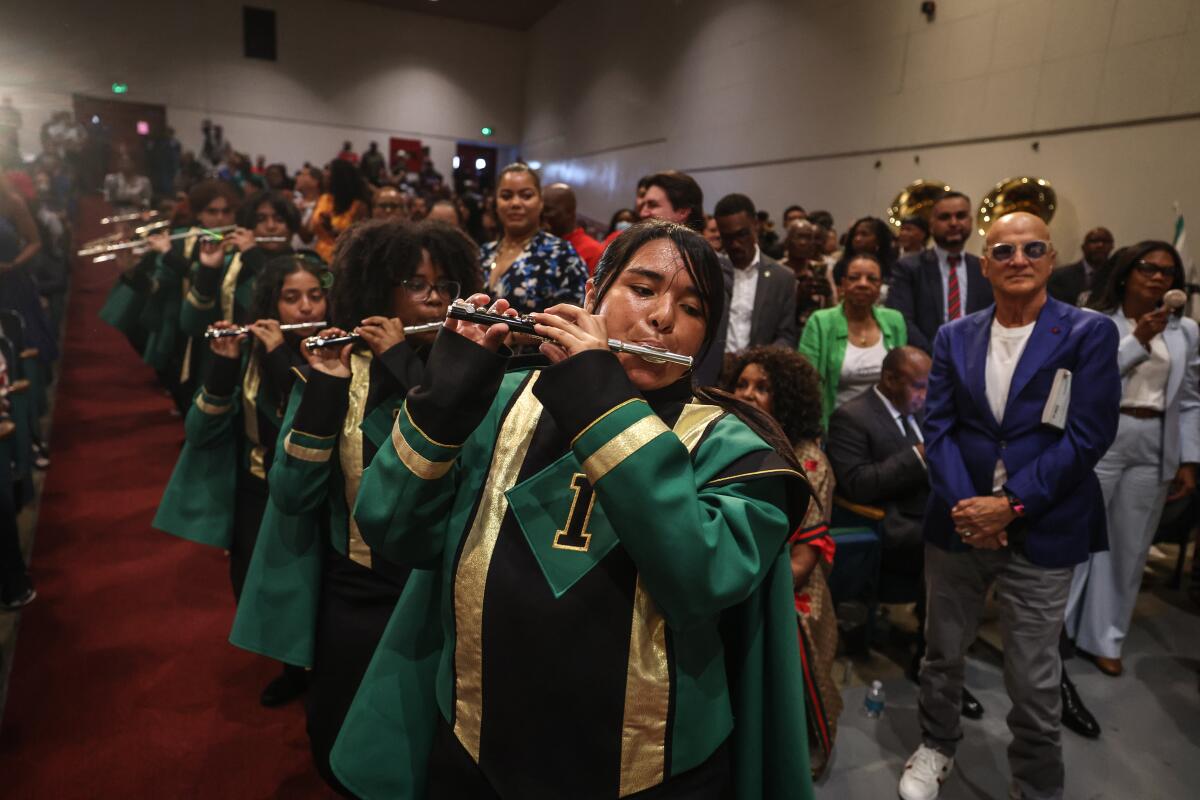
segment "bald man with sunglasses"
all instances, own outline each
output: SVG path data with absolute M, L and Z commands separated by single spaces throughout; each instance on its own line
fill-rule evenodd
M 950 772 L 961 733 L 960 708 L 965 652 L 975 637 L 989 588 L 994 585 L 1001 616 L 1005 684 L 1014 707 L 1006 720 L 1014 738 L 1008 749 L 1012 798 L 1063 798 L 1065 775 L 1061 749 L 1062 669 L 1058 646 L 1074 567 L 1107 543 L 1103 499 L 1093 468 L 1116 437 L 1121 384 L 1117 364 L 1118 335 L 1110 321 L 1048 297 L 1046 287 L 1056 257 L 1045 222 L 1034 215 L 1020 212 L 1001 217 L 990 229 L 980 269 L 993 290 L 995 305 L 942 326 L 936 334 L 926 400 L 925 449 L 932 491 L 924 525 L 927 591 L 926 654 L 922 664 L 919 706 L 923 743 L 907 763 L 898 788 L 902 800 L 933 800 Z

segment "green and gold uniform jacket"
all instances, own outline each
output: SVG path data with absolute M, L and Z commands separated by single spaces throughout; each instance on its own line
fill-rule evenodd
M 732 685 L 748 664 L 745 644 L 722 628 L 732 609 L 746 605 L 770 573 L 774 616 L 782 627 L 783 659 L 796 670 L 784 679 L 801 726 L 793 792 L 763 796 L 808 796 L 807 756 L 803 749 L 802 681 L 784 544 L 808 505 L 807 483 L 737 417 L 692 401 L 688 380 L 646 396 L 637 393 L 612 353 L 587 352 L 548 369 L 504 374 L 504 359 L 446 330 L 436 340 L 424 385 L 410 393 L 390 437 L 362 479 L 355 516 L 367 544 L 389 559 L 434 571 L 436 588 L 424 577 L 409 586 L 439 598 L 443 641 L 435 684 L 437 707 L 463 747 L 503 797 L 619 798 L 653 787 L 704 763 L 734 731 L 734 709 L 746 700 Z M 344 766 L 355 758 L 343 738 L 365 741 L 343 727 L 333 765 L 357 792 L 376 796 Z M 396 780 L 396 786 L 423 787 L 420 775 Z M 415 743 L 422 737 L 410 727 L 401 736 Z M 404 667 L 390 670 L 403 681 Z
M 185 419 L 185 443 L 152 523 L 155 528 L 197 542 L 229 549 L 234 527 L 235 492 L 239 485 L 252 491 L 267 492 L 266 480 L 283 416 L 283 402 L 288 395 L 295 376 L 293 369 L 304 361 L 291 346 L 285 344 L 268 353 L 254 347 L 243 359 L 213 357 L 204 386 L 196 395 Z
M 198 264 L 191 270 L 191 284 L 180 310 L 180 327 L 186 336 L 201 337 L 208 327 L 219 320 L 240 324 L 252 324 L 251 312 L 257 277 L 264 265 L 273 256 L 259 247 L 253 247 L 243 252 L 233 253 L 221 268 L 206 268 Z M 278 254 L 287 255 L 290 250 Z
M 140 320 L 148 335 L 142 358 L 154 369 L 161 371 L 183 364 L 190 373 L 190 353 L 186 353 L 188 339 L 181 330 L 179 317 L 182 303 L 189 286 L 190 276 L 199 254 L 198 245 L 201 230 L 194 227 L 190 229 L 177 229 L 171 233 L 190 233 L 184 238 L 175 240 L 167 253 L 153 254 L 153 267 L 150 274 L 150 291 Z M 185 384 L 191 374 L 176 376 Z M 183 355 L 189 356 L 185 362 Z
M 273 463 L 268 474 L 271 500 L 260 531 L 229 640 L 235 645 L 289 663 L 312 666 L 322 567 L 327 547 L 365 568 L 400 592 L 409 570 L 377 557 L 364 542 L 349 514 L 364 470 L 387 437 L 408 387 L 420 382 L 424 368 L 421 355 L 404 341 L 375 358 L 367 347 L 357 346 L 351 354 L 351 378 L 339 378 L 314 370 L 300 370 L 280 430 Z
M 137 352 L 141 355 L 145 349 L 147 334 L 143 324 L 142 317 L 152 289 L 152 275 L 156 262 L 156 254 L 151 252 L 143 255 L 133 267 L 120 275 L 110 291 L 99 313 L 99 317 L 123 333 Z

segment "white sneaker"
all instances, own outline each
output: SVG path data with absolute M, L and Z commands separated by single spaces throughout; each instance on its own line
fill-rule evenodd
M 948 776 L 953 766 L 954 759 L 922 744 L 907 762 L 898 787 L 899 796 L 903 800 L 935 800 L 939 793 L 941 785 Z

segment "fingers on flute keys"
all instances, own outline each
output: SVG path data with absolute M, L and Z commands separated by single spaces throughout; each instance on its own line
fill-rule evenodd
M 509 333 L 509 326 L 505 324 L 486 325 L 449 318 L 446 322 L 446 328 L 463 336 L 491 351 L 496 352 Z M 487 294 L 478 293 L 467 298 L 467 302 L 476 307 L 486 307 L 489 313 L 516 318 L 518 314 L 503 297 L 493 302 Z

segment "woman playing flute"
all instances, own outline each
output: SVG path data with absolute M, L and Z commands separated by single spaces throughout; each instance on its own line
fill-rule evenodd
M 239 599 L 268 500 L 267 473 L 272 463 L 283 410 L 298 366 L 303 365 L 299 344 L 304 332 L 282 332 L 280 324 L 308 323 L 327 319 L 326 293 L 333 274 L 314 256 L 279 256 L 266 263 L 258 279 L 251 309 L 256 321 L 248 326 L 249 334 L 209 340 L 212 357 L 207 375 L 185 419 L 186 441 L 153 523 L 156 528 L 193 541 L 229 550 L 231 581 L 235 599 Z M 302 691 L 307 681 L 302 668 L 286 669 L 264 689 L 260 701 L 269 707 L 282 704 Z M 232 327 L 231 323 L 219 321 L 216 328 Z
M 272 504 L 281 514 L 265 520 L 231 639 L 237 645 L 312 668 L 307 709 L 310 742 L 319 771 L 337 788 L 328 768 L 328 753 L 359 682 L 410 571 L 376 554 L 363 540 L 349 514 L 364 470 L 387 440 L 393 418 L 409 388 L 422 382 L 431 333 L 406 339 L 402 327 L 441 319 L 462 286 L 472 292 L 480 285 L 473 247 L 463 234 L 441 223 L 428 222 L 415 226 L 396 220 L 377 220 L 358 224 L 340 237 L 334 252 L 334 271 L 338 277 L 331 300 L 334 324 L 320 335 L 333 338 L 349 328 L 362 335 L 362 343 L 303 351 L 308 364 L 293 389 L 269 478 Z M 295 521 L 312 523 L 306 539 L 297 532 Z
M 627 230 L 609 246 L 588 286 L 584 308 L 561 304 L 534 315 L 550 367 L 505 373 L 504 324 L 484 326 L 450 319 L 434 345 L 422 384 L 408 395 L 389 438 L 364 477 L 354 515 L 366 543 L 389 562 L 430 569 L 415 574 L 335 750 L 335 770 L 361 796 L 527 798 L 716 797 L 811 797 L 796 622 L 786 541 L 808 508 L 809 486 L 782 432 L 765 414 L 716 389 L 695 393 L 685 367 L 610 352 L 608 337 L 696 356 L 710 346 L 725 298 L 721 267 L 701 236 L 674 223 L 650 221 Z M 428 630 L 403 616 L 433 614 L 443 640 L 432 685 L 398 681 L 409 663 L 430 660 Z M 395 750 L 397 758 L 365 760 L 362 754 Z M 399 635 L 419 629 L 419 647 Z M 404 692 L 386 703 L 389 682 Z

